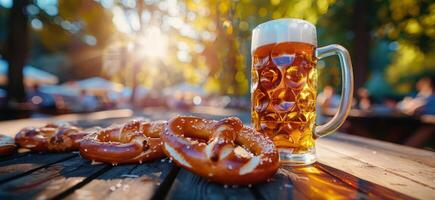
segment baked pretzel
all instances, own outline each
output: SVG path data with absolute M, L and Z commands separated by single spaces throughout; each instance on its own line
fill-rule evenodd
M 184 116 L 180 116 L 174 118 L 169 121 L 167 131 L 160 136 L 164 143 L 163 151 L 180 166 L 201 176 L 212 181 L 224 184 L 244 185 L 257 183 L 265 180 L 274 175 L 279 166 L 279 158 L 277 150 L 272 141 L 260 133 L 249 127 L 243 126 L 243 124 L 238 118 L 232 117 L 223 119 L 219 121 L 207 120 L 196 117 Z
M 16 150 L 16 146 L 14 142 L 14 139 L 11 137 L 3 135 L 0 135 L 0 155 L 4 156 L 5 155 L 9 155 L 15 152 Z
M 28 127 L 21 130 L 15 137 L 15 142 L 21 147 L 29 149 L 33 151 L 42 152 L 64 152 L 78 150 L 79 144 L 82 138 L 88 134 L 78 127 L 67 124 L 61 125 L 49 124 L 45 126 L 38 128 L 32 127 Z
M 159 158 L 166 157 L 162 150 L 162 143 L 160 139 L 160 135 L 164 130 L 166 126 L 166 121 L 147 122 L 138 120 L 134 120 L 122 125 L 118 125 L 106 128 L 89 135 L 80 142 L 80 153 L 84 158 L 89 160 L 114 164 L 137 163 L 141 163 L 144 161 L 151 161 Z

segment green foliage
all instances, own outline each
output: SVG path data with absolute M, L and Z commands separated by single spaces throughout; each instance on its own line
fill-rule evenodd
M 391 63 L 385 71 L 385 75 L 388 82 L 393 85 L 396 91 L 403 94 L 411 91 L 417 78 L 427 75 L 435 73 L 435 3 L 432 1 L 424 1 L 410 0 L 404 1 L 392 0 L 389 9 L 380 10 L 378 16 L 385 16 L 385 18 L 380 17 L 380 21 L 383 22 L 377 30 L 378 37 L 386 37 L 389 39 L 398 41 L 399 46 L 396 53 L 392 56 Z
M 293 0 L 282 1 L 278 0 L 267 1 L 269 0 L 256 1 L 244 0 L 236 1 L 226 0 L 224 1 L 201 1 L 200 3 L 196 1 L 186 1 L 187 8 L 191 11 L 198 13 L 200 17 L 195 20 L 195 26 L 198 30 L 211 32 L 216 34 L 216 39 L 213 41 L 201 41 L 205 46 L 205 51 L 197 56 L 204 56 L 205 65 L 209 69 L 208 78 L 205 82 L 205 86 L 209 91 L 227 94 L 233 94 L 244 95 L 248 93 L 249 89 L 250 55 L 250 43 L 251 31 L 255 26 L 268 20 L 287 17 L 305 19 L 315 24 L 321 15 L 327 12 L 329 7 L 334 1 L 332 0 L 307 0 L 303 1 Z M 207 16 L 201 15 L 202 10 L 206 10 Z
M 435 62 L 433 53 L 435 50 L 435 2 L 426 0 L 389 0 L 387 1 L 375 0 L 364 1 L 369 5 L 369 10 L 367 14 L 369 21 L 368 28 L 371 33 L 371 60 L 369 68 L 376 73 L 382 73 L 384 78 L 391 87 L 395 93 L 404 94 L 410 92 L 413 88 L 415 81 L 424 74 L 435 73 Z M 320 42 L 333 43 L 338 43 L 348 46 L 352 46 L 353 34 L 352 29 L 353 23 L 359 23 L 352 20 L 352 14 L 355 1 L 350 1 L 341 0 L 330 6 L 329 10 L 318 22 Z M 392 48 L 385 48 L 385 43 L 390 43 Z M 376 95 L 383 95 L 389 91 L 384 91 L 384 94 L 379 93 Z

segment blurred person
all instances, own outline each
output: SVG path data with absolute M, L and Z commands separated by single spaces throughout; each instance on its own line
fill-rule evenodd
M 167 102 L 166 102 L 169 107 L 169 108 L 176 109 L 188 109 L 189 107 L 189 106 L 186 102 L 186 97 L 185 93 L 181 92 L 177 92 L 173 95 L 170 95 L 168 99 L 167 97 Z
M 419 115 L 430 114 L 435 115 L 435 98 L 434 89 L 435 79 L 433 76 L 432 78 L 428 77 L 424 77 L 419 80 L 416 84 L 417 94 L 415 97 L 405 97 L 402 101 L 398 103 L 398 109 L 404 113 L 410 115 Z
M 398 101 L 396 98 L 390 95 L 389 95 L 385 97 L 383 101 L 383 105 L 384 105 L 388 108 L 392 110 L 393 110 L 397 107 Z
M 331 86 L 325 86 L 322 92 L 318 94 L 317 100 L 319 104 L 322 111 L 327 113 L 329 112 L 331 108 L 336 108 L 339 106 L 340 100 L 340 96 L 335 94 L 335 91 L 333 87 Z
M 66 113 L 70 111 L 71 109 L 65 101 L 62 95 L 55 95 L 57 94 L 53 95 L 54 102 L 55 104 L 56 112 L 61 113 Z
M 410 146 L 417 147 L 421 147 L 428 143 L 428 141 L 433 141 L 435 130 L 435 75 L 430 78 L 424 78 L 417 83 L 417 87 L 420 89 L 419 94 L 419 98 L 423 100 L 420 101 L 424 101 L 423 105 L 415 109 L 414 115 L 423 116 L 420 118 L 424 123 L 413 133 L 414 134 L 407 139 L 404 144 Z M 426 118 L 426 120 L 423 119 Z
M 99 106 L 99 102 L 96 96 L 88 93 L 86 90 L 81 90 L 80 93 L 80 102 L 82 111 L 87 111 L 87 112 L 91 111 L 95 111 L 98 107 Z
M 100 102 L 102 110 L 103 109 L 112 109 L 114 108 L 116 104 L 115 101 L 110 98 L 109 95 L 108 91 L 104 91 L 99 95 L 97 97 L 98 101 Z
M 40 88 L 39 84 L 34 84 L 32 88 L 28 91 L 27 92 L 27 97 L 30 102 L 37 109 L 55 109 L 55 102 L 53 96 L 52 96 L 41 91 Z
M 422 94 L 420 95 L 424 95 L 426 97 L 425 100 L 425 104 L 416 110 L 416 114 L 419 115 L 435 115 L 435 75 L 431 77 L 426 79 L 426 84 L 422 86 Z
M 357 107 L 358 108 L 362 110 L 369 110 L 372 106 L 372 101 L 369 92 L 366 88 L 362 87 L 358 89 L 357 94 L 357 101 L 356 105 Z
M 412 135 L 405 140 L 404 144 L 408 146 L 417 147 L 423 147 L 429 141 L 433 141 L 433 139 L 435 135 L 435 125 L 433 124 L 424 124 L 416 130 Z

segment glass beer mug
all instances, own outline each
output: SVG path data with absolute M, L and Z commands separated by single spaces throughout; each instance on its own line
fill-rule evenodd
M 340 45 L 330 45 L 318 48 L 317 43 L 316 29 L 314 25 L 306 21 L 298 19 L 277 19 L 259 25 L 253 30 L 251 51 L 252 55 L 251 95 L 252 103 L 251 113 L 253 125 L 255 129 L 271 138 L 279 150 L 280 162 L 285 165 L 306 165 L 316 162 L 315 147 L 315 139 L 329 134 L 339 128 L 346 118 L 350 110 L 353 93 L 353 78 L 351 61 L 348 51 Z M 315 126 L 316 114 L 317 76 L 316 61 L 332 55 L 338 55 L 342 72 L 342 92 L 341 101 L 337 112 L 330 121 L 322 125 Z

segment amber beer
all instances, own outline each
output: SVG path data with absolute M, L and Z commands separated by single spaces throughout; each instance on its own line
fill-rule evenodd
M 299 42 L 284 42 L 279 44 L 261 46 L 254 51 L 253 58 L 252 77 L 259 77 L 253 78 L 252 87 L 253 91 L 252 100 L 252 120 L 254 125 L 257 130 L 269 136 L 279 148 L 291 148 L 293 153 L 306 152 L 313 148 L 314 144 L 313 135 L 313 127 L 316 115 L 315 111 L 316 101 L 316 85 L 317 79 L 315 51 L 315 46 L 310 44 Z
M 267 22 L 256 27 L 253 32 L 252 46 L 251 91 L 252 104 L 251 111 L 253 126 L 260 132 L 271 138 L 280 150 L 281 163 L 293 165 L 303 165 L 315 162 L 315 147 L 314 137 L 326 135 L 340 126 L 346 117 L 349 109 L 353 86 L 350 58 L 343 47 L 335 45 L 317 48 L 316 31 L 314 25 L 300 19 L 281 19 Z M 320 58 L 335 54 L 339 55 L 344 73 L 344 92 L 340 110 L 332 120 L 326 124 L 319 126 L 317 131 L 315 126 L 316 114 L 317 78 L 316 62 L 316 52 Z

